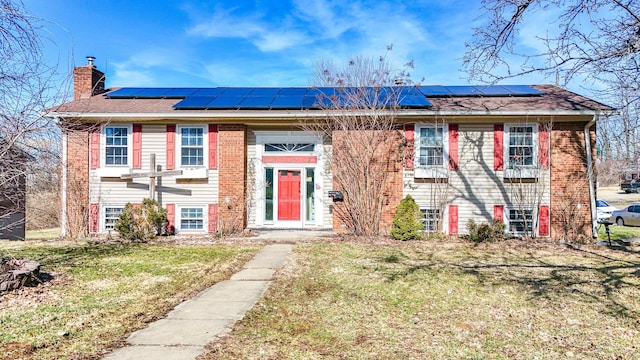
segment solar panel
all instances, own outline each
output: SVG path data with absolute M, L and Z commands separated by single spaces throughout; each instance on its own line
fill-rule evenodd
M 248 95 L 253 89 L 254 88 L 240 87 L 230 87 L 225 89 L 227 90 L 220 96 L 229 97 L 243 97 Z
M 263 88 L 257 87 L 259 88 L 254 88 L 253 90 L 248 96 L 254 97 L 256 96 L 261 97 L 266 96 L 270 96 L 272 97 L 278 95 L 278 94 L 281 89 L 279 88 Z
M 445 87 L 440 85 L 431 85 L 427 86 L 420 86 L 419 89 L 425 96 L 450 96 L 451 92 Z
M 206 109 L 208 104 L 212 102 L 215 97 L 207 96 L 191 96 L 186 98 L 174 105 L 174 108 L 178 110 L 183 109 Z
M 163 94 L 171 90 L 171 88 L 147 88 L 135 94 L 136 99 L 137 98 L 163 98 L 162 94 Z
M 451 92 L 453 96 L 475 96 L 482 95 L 482 94 L 476 86 L 446 86 L 447 89 Z
M 279 96 L 304 96 L 307 92 L 308 88 L 282 88 L 279 93 Z
M 215 88 L 203 88 L 197 89 L 193 94 L 192 92 L 191 96 L 217 96 L 224 92 L 226 88 L 217 87 Z
M 173 88 L 163 94 L 164 99 L 165 98 L 183 98 L 191 95 L 195 93 L 195 92 L 199 90 L 198 88 Z
M 111 92 L 105 95 L 109 98 L 132 98 L 138 93 L 145 90 L 147 88 L 122 88 Z
M 271 104 L 274 99 L 274 96 L 247 96 L 239 103 L 239 108 L 244 109 L 269 109 Z
M 207 108 L 212 109 L 216 108 L 217 109 L 238 109 L 240 102 L 246 97 L 242 96 L 230 96 L 222 95 L 215 98 L 208 104 Z
M 281 95 L 274 98 L 271 104 L 271 109 L 298 109 L 302 108 L 302 104 L 304 97 L 303 95 L 297 96 L 281 96 Z
M 512 95 L 539 95 L 543 94 L 542 92 L 528 85 L 503 85 L 506 89 L 512 92 Z
M 310 96 L 311 95 L 306 95 L 303 99 L 302 104 L 302 108 L 307 109 L 314 108 L 318 108 L 322 107 L 320 105 L 322 102 L 318 97 L 314 95 Z
M 513 95 L 511 94 L 513 93 L 503 86 L 497 85 L 489 85 L 485 86 L 476 86 L 476 87 L 483 95 L 488 96 L 506 96 Z

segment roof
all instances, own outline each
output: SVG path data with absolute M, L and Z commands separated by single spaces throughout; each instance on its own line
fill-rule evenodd
M 322 106 L 318 105 L 319 94 L 329 94 L 337 88 L 292 87 L 278 88 L 218 88 L 113 88 L 102 94 L 66 103 L 50 109 L 49 116 L 78 118 L 121 117 L 134 117 L 147 118 L 247 117 L 266 118 L 303 116 L 307 114 L 317 115 Z M 592 115 L 613 112 L 613 108 L 588 98 L 552 85 L 514 85 L 492 86 L 410 86 L 387 88 L 392 90 L 399 89 L 402 114 L 435 114 L 452 115 L 489 114 L 570 114 Z

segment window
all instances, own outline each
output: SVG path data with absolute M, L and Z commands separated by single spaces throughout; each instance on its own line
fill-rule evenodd
M 117 166 L 128 165 L 128 152 L 129 143 L 128 139 L 129 129 L 126 127 L 105 127 L 104 131 L 105 139 L 105 165 Z
M 123 211 L 123 207 L 105 207 L 104 210 L 104 230 L 107 231 L 113 231 L 114 229 L 116 220 L 118 220 L 119 216 L 122 212 Z
M 297 144 L 281 143 L 270 143 L 264 145 L 265 152 L 310 152 L 314 151 L 315 144 L 311 143 L 301 143 Z
M 532 233 L 533 229 L 533 211 L 530 209 L 509 209 L 509 232 L 516 234 Z
M 438 209 L 421 209 L 422 220 L 424 227 L 423 226 L 424 231 L 429 232 L 435 232 L 439 230 L 440 213 Z
M 201 166 L 205 165 L 204 160 L 205 147 L 204 146 L 204 127 L 181 127 L 180 132 L 180 162 L 181 166 Z
M 180 213 L 180 231 L 204 231 L 204 212 L 202 207 L 194 207 L 192 208 L 181 208 Z
M 436 166 L 440 167 L 443 166 L 444 160 L 444 152 L 443 129 L 442 127 L 422 127 L 418 129 L 418 143 L 417 147 L 418 153 L 418 166 Z
M 520 125 L 516 126 L 508 126 L 508 155 L 507 166 L 512 169 L 527 166 L 531 167 L 536 163 L 535 152 L 535 137 L 536 133 L 534 125 Z
M 274 218 L 273 213 L 273 207 L 274 193 L 273 195 L 274 187 L 274 168 L 265 168 L 265 221 L 273 221 Z

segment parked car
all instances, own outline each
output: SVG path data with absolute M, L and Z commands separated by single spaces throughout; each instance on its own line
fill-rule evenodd
M 625 191 L 626 193 L 630 193 L 634 192 L 637 193 L 640 188 L 640 178 L 636 179 L 627 181 L 623 181 L 620 185 L 621 190 Z
M 640 226 L 640 204 L 635 204 L 621 210 L 617 210 L 612 212 L 611 220 L 616 222 L 615 223 L 620 226 Z
M 600 222 L 610 219 L 614 211 L 618 210 L 619 209 L 615 207 L 610 205 L 610 204 L 603 200 L 598 199 L 597 201 L 596 199 L 597 216 L 597 220 Z M 614 219 L 610 220 L 613 221 Z

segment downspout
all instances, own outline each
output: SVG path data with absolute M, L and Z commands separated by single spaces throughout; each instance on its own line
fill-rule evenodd
M 598 239 L 597 222 L 597 212 L 595 195 L 594 172 L 592 149 L 591 142 L 590 131 L 589 129 L 595 124 L 599 117 L 599 115 L 595 114 L 592 120 L 585 125 L 584 130 L 585 144 L 587 160 L 587 177 L 589 189 L 590 207 L 591 220 L 592 228 L 592 239 Z
M 61 186 L 61 212 L 60 227 L 61 229 L 60 236 L 64 238 L 67 234 L 67 193 L 67 155 L 68 141 L 66 132 L 62 131 L 62 149 Z

